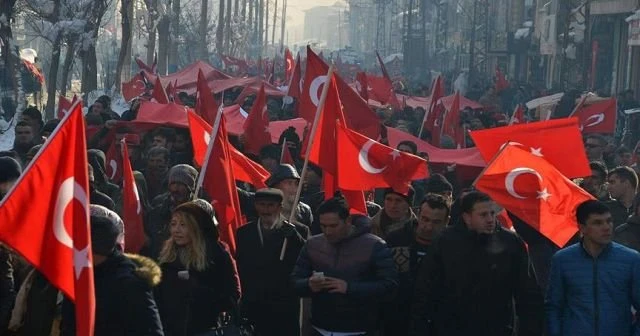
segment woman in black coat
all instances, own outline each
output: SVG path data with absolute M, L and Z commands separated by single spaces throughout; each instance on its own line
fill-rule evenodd
M 240 285 L 235 262 L 226 245 L 219 241 L 218 232 L 213 219 L 213 211 L 208 203 L 188 202 L 177 207 L 173 212 L 170 224 L 170 238 L 166 241 L 159 258 L 163 276 L 162 281 L 157 290 L 156 298 L 166 336 L 190 336 L 205 332 L 217 326 L 221 313 L 229 312 L 236 306 L 240 296 Z

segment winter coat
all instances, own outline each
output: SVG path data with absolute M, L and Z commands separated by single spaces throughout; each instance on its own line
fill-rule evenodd
M 301 297 L 311 297 L 312 301 L 311 313 L 313 326 L 335 332 L 357 332 L 361 331 L 372 332 L 379 328 L 381 306 L 392 299 L 398 284 L 397 274 L 390 251 L 383 240 L 369 232 L 369 219 L 364 216 L 354 220 L 352 232 L 343 240 L 335 244 L 328 241 L 323 234 L 311 237 L 302 249 L 292 275 L 296 291 Z M 325 276 L 338 278 L 347 282 L 347 293 L 343 294 L 323 292 L 313 293 L 310 288 L 308 282 L 314 271 L 323 272 Z
M 128 335 L 134 336 L 152 336 L 164 335 L 154 297 L 152 288 L 160 283 L 161 275 L 160 268 L 150 259 L 140 256 L 115 252 L 102 263 L 94 267 L 95 297 L 96 306 L 95 329 L 94 336 Z M 62 317 L 61 336 L 75 335 L 75 310 L 72 303 L 65 298 Z
M 391 250 L 396 268 L 398 272 L 399 280 L 398 294 L 391 303 L 384 305 L 383 309 L 384 329 L 383 335 L 390 336 L 404 336 L 408 335 L 410 320 L 410 311 L 413 298 L 416 277 L 419 266 L 429 247 L 417 243 L 415 237 L 415 229 L 418 222 L 411 222 L 404 228 L 393 232 L 389 234 L 386 241 Z
M 255 208 L 254 193 L 246 191 L 240 188 L 236 188 L 238 192 L 238 195 L 242 213 L 249 222 L 257 220 L 257 214 Z M 298 202 L 297 211 L 295 221 L 308 227 L 311 227 L 313 220 L 313 215 L 310 206 L 302 202 Z
M 4 335 L 11 315 L 17 289 L 15 288 L 12 263 L 12 256 L 8 249 L 0 245 L 0 335 Z
M 640 216 L 633 216 L 628 218 L 628 222 L 616 228 L 614 235 L 614 241 L 629 248 L 633 249 L 640 252 Z
M 611 200 L 605 203 L 610 210 L 613 219 L 614 229 L 627 222 L 628 218 L 632 215 L 634 210 L 633 206 L 628 208 L 623 205 L 621 201 L 615 200 Z
M 464 336 L 473 335 L 512 336 L 514 327 L 513 314 L 513 303 L 515 300 L 515 310 L 519 318 L 519 336 L 541 336 L 543 327 L 543 298 L 539 287 L 523 241 L 515 234 L 498 227 L 493 234 L 479 234 L 467 229 L 466 225 L 458 224 L 447 228 L 434 240 L 430 249 L 423 259 L 418 272 L 415 288 L 410 335 Z
M 156 289 L 156 297 L 166 336 L 188 336 L 204 332 L 217 326 L 220 313 L 232 311 L 240 297 L 240 286 L 235 261 L 224 243 L 218 242 L 207 247 L 207 267 L 204 271 L 188 270 L 188 279 L 181 278 L 178 273 L 186 270 L 179 260 L 161 264 L 163 277 L 161 283 Z
M 293 336 L 299 334 L 299 300 L 290 281 L 290 275 L 295 265 L 299 253 L 309 234 L 309 228 L 300 224 L 290 224 L 285 221 L 280 227 L 271 229 L 267 232 L 261 231 L 263 244 L 260 238 L 258 221 L 253 221 L 239 228 L 237 232 L 236 257 L 243 292 L 242 309 L 246 318 L 253 322 L 258 332 L 262 335 L 284 335 Z M 291 230 L 284 258 L 280 260 L 281 249 L 285 240 L 285 224 Z
M 60 321 L 60 314 L 58 302 L 59 290 L 52 285 L 48 281 L 42 274 L 35 269 L 31 268 L 30 274 L 26 277 L 17 293 L 14 309 L 9 327 L 12 331 L 11 335 L 20 336 L 50 336 L 53 328 L 57 334 L 59 327 L 54 327 L 54 320 Z
M 382 238 L 382 239 L 386 239 L 388 235 L 394 231 L 404 229 L 408 224 L 417 220 L 417 218 L 413 211 L 409 208 L 409 212 L 402 220 L 393 220 L 388 216 L 383 207 L 372 219 L 372 224 L 371 233 L 376 235 Z
M 547 336 L 595 336 L 599 335 L 634 336 L 640 335 L 640 326 L 632 327 L 631 306 L 640 311 L 640 253 L 616 243 L 611 243 L 595 258 L 588 254 L 580 242 L 557 252 L 552 259 L 550 282 L 545 301 Z

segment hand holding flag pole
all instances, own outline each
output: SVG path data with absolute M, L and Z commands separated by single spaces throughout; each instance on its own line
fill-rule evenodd
M 292 209 L 294 209 L 290 215 L 289 222 L 293 223 L 295 219 L 297 206 L 299 202 L 302 190 L 304 177 L 305 177 L 309 162 L 309 158 L 314 139 L 317 131 L 318 123 L 321 113 L 325 104 L 326 99 L 335 68 L 333 63 L 328 70 L 326 81 L 324 83 L 323 89 L 320 100 L 317 107 L 311 131 L 309 137 L 308 144 L 306 148 L 305 158 L 301 175 L 301 182 L 298 187 Z M 282 247 L 280 255 L 280 260 L 283 261 L 289 239 L 285 238 Z

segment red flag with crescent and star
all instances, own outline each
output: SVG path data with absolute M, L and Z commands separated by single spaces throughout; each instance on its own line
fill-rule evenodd
M 486 193 L 499 204 L 562 248 L 577 232 L 576 209 L 579 204 L 594 198 L 589 194 L 565 177 L 559 170 L 543 158 L 535 155 L 519 146 L 509 143 L 487 167 L 474 185 L 477 189 Z
M 122 181 L 123 171 L 123 157 L 121 152 L 117 148 L 115 139 L 112 141 L 110 141 L 109 147 L 105 154 L 106 168 L 105 166 L 107 176 L 111 182 L 118 184 Z
M 579 124 L 583 134 L 594 133 L 601 133 L 610 134 L 615 133 L 617 112 L 617 102 L 615 98 L 612 98 L 601 101 L 599 101 L 589 105 L 581 104 L 571 116 L 579 118 Z
M 144 244 L 145 237 L 142 207 L 132 168 L 129 157 L 128 150 L 125 137 L 121 141 L 121 147 L 123 171 L 123 192 L 122 196 L 123 202 L 123 220 L 125 228 L 125 252 L 130 253 L 138 253 Z
M 504 144 L 510 141 L 529 151 L 534 155 L 545 158 L 567 177 L 572 178 L 591 176 L 591 171 L 585 150 L 577 118 L 560 119 L 508 126 L 475 131 L 469 133 L 485 161 L 489 162 Z
M 121 90 L 122 94 L 126 101 L 130 101 L 134 99 L 143 95 L 146 91 L 146 86 L 144 78 L 139 72 L 128 82 L 122 82 L 121 86 Z
M 417 156 L 397 150 L 379 143 L 347 128 L 338 122 L 336 133 L 336 150 L 339 163 L 340 162 L 338 175 L 338 187 L 349 190 L 369 190 L 390 187 L 404 195 L 408 192 L 411 181 L 423 179 L 429 177 L 427 161 Z
M 228 146 L 231 156 L 234 174 L 235 178 L 240 181 L 249 183 L 258 188 L 266 188 L 266 181 L 271 174 L 259 164 L 251 160 L 230 144 Z M 188 114 L 189 128 L 191 136 L 194 155 L 194 160 L 198 166 L 202 166 L 210 140 L 210 135 L 213 127 L 208 124 L 201 118 L 193 112 L 189 111 Z
M 218 113 L 219 107 L 212 94 L 212 92 L 208 85 L 208 83 L 201 69 L 198 72 L 197 84 L 196 101 L 195 109 L 196 113 L 200 116 L 210 125 L 212 125 L 216 117 L 216 113 Z
M 169 99 L 164 87 L 163 88 L 159 75 L 156 79 L 153 89 L 152 93 L 151 100 L 161 104 L 167 104 L 169 103 Z
M 84 122 L 81 103 L 77 103 L 56 128 L 14 186 L 0 203 L 0 241 L 18 253 L 46 277 L 49 282 L 63 293 L 75 304 L 76 322 L 76 336 L 93 336 L 95 313 L 95 304 L 89 214 L 89 192 L 87 152 Z
M 293 75 L 293 71 L 295 66 L 295 61 L 291 52 L 287 47 L 285 50 L 284 56 L 285 66 L 285 83 L 289 83 Z
M 61 95 L 59 98 L 57 116 L 58 119 L 62 119 L 69 112 L 72 107 L 77 101 L 78 99 L 76 95 L 74 93 L 74 95 L 71 101 L 70 101 L 65 97 Z
M 303 78 L 301 72 L 301 63 L 300 56 L 298 53 L 296 60 L 293 71 L 291 79 L 287 82 L 288 84 L 288 90 L 287 95 L 291 97 L 299 99 L 301 94 L 302 88 L 302 80 Z
M 262 148 L 272 143 L 270 130 L 269 129 L 269 115 L 267 109 L 266 96 L 264 88 L 264 84 L 262 84 L 253 104 L 248 116 L 243 125 L 245 142 L 245 148 L 246 152 L 258 155 Z

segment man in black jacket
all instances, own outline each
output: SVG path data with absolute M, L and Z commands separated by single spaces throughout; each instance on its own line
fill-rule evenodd
M 419 336 L 461 336 L 476 335 L 511 336 L 514 331 L 513 302 L 519 321 L 518 336 L 541 336 L 543 328 L 543 297 L 539 287 L 523 241 L 515 234 L 500 228 L 496 223 L 495 217 L 496 205 L 486 194 L 474 191 L 464 196 L 461 202 L 462 219 L 459 224 L 446 228 L 435 241 L 420 265 L 416 282 L 410 335 Z
M 393 253 L 394 260 L 399 276 L 399 287 L 398 294 L 393 303 L 384 306 L 384 336 L 404 336 L 408 335 L 410 320 L 410 310 L 413 299 L 414 286 L 418 268 L 422 259 L 430 247 L 433 240 L 448 224 L 450 217 L 450 206 L 448 201 L 444 196 L 429 193 L 425 196 L 420 208 L 417 221 L 408 223 L 403 229 L 392 232 L 387 238 L 387 243 Z
M 299 335 L 299 319 L 300 301 L 296 295 L 289 279 L 299 253 L 309 234 L 309 228 L 301 224 L 288 222 L 281 214 L 283 195 L 279 189 L 260 189 L 255 194 L 255 207 L 259 218 L 239 228 L 237 232 L 236 257 L 243 295 L 242 300 L 242 309 L 245 315 L 254 325 L 258 334 L 262 336 L 280 336 L 284 335 L 293 336 Z M 286 246 L 284 257 L 280 258 L 285 240 Z
M 139 256 L 124 256 L 118 244 L 122 234 L 122 228 L 117 222 L 118 215 L 106 209 L 102 209 L 109 216 L 92 215 L 90 219 L 92 251 L 93 255 L 96 311 L 94 336 L 129 335 L 134 336 L 160 336 L 164 335 L 157 308 L 151 288 L 159 283 L 161 275 L 160 268 L 152 260 Z M 75 335 L 75 309 L 72 303 L 65 298 L 63 305 L 61 336 Z
M 341 196 L 324 201 L 317 210 L 320 224 L 323 234 L 311 237 L 302 249 L 292 276 L 297 294 L 303 297 L 312 297 L 311 315 L 314 335 L 328 335 L 344 333 L 350 335 L 374 335 L 380 328 L 380 307 L 391 300 L 398 285 L 397 275 L 390 251 L 383 240 L 369 232 L 370 220 L 366 217 L 349 217 L 349 206 Z

